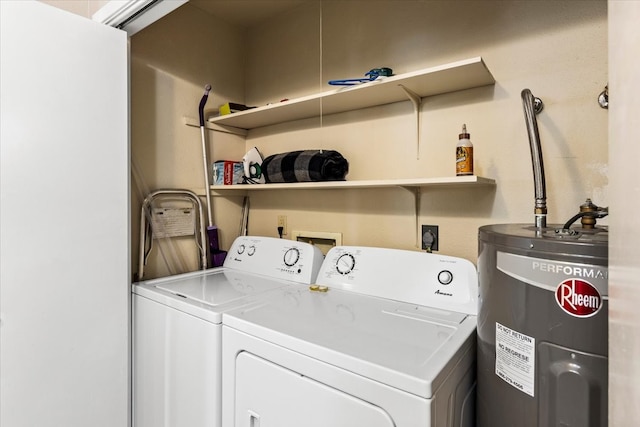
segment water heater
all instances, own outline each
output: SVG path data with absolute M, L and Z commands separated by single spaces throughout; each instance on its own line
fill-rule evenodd
M 478 324 L 477 427 L 541 427 L 545 426 L 572 427 L 603 427 L 607 425 L 608 322 L 607 277 L 608 231 L 602 228 L 581 231 L 572 236 L 558 235 L 559 226 L 540 230 L 533 226 L 511 224 L 483 226 L 479 231 L 479 251 L 478 266 L 480 290 Z
M 598 207 L 589 200 L 579 207 L 579 212 L 562 225 L 547 226 L 546 190 L 541 150 L 535 113 L 542 110 L 542 102 L 525 89 L 522 96 L 532 156 L 535 190 L 534 223 L 530 224 L 487 225 L 479 228 L 479 252 L 478 256 L 479 296 L 477 356 L 477 427 L 607 427 L 608 373 L 608 228 L 596 225 L 596 219 L 608 215 L 608 209 Z M 581 226 L 572 225 L 580 218 Z

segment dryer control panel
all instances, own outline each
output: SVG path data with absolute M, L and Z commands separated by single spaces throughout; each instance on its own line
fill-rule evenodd
M 319 248 L 307 243 L 269 237 L 253 236 L 240 236 L 233 243 L 224 262 L 224 267 L 262 275 L 277 279 L 290 280 L 302 283 L 313 283 L 323 261 L 323 255 Z
M 370 247 L 340 246 L 331 249 L 327 254 L 318 275 L 316 282 L 320 285 L 409 303 L 476 315 L 478 290 L 477 270 L 471 262 L 465 259 L 443 255 L 404 250 Z

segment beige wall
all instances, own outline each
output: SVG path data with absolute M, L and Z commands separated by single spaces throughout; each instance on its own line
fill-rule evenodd
M 475 173 L 497 180 L 494 188 L 424 189 L 419 223 L 440 225 L 440 252 L 476 260 L 478 227 L 483 224 L 533 221 L 533 186 L 528 142 L 519 92 L 528 87 L 545 102 L 545 111 L 538 117 L 546 167 L 550 224 L 563 222 L 574 214 L 588 196 L 602 206 L 608 205 L 607 111 L 597 106 L 597 96 L 607 83 L 607 4 L 603 1 L 472 2 L 452 1 L 383 1 L 366 3 L 354 2 L 310 2 L 249 29 L 235 28 L 216 18 L 195 17 L 202 12 L 189 4 L 132 38 L 134 157 L 150 156 L 149 164 L 142 168 L 149 186 L 202 187 L 198 129 L 185 127 L 180 121 L 181 115 L 194 115 L 204 83 L 211 82 L 215 88 L 209 107 L 231 100 L 257 105 L 329 89 L 327 79 L 357 77 L 372 68 L 386 65 L 401 73 L 481 55 L 496 79 L 495 86 L 427 98 L 422 108 L 421 158 L 415 158 L 414 115 L 408 102 L 252 130 L 246 140 L 212 132 L 213 159 L 240 157 L 249 148 L 256 145 L 264 155 L 305 148 L 337 148 L 350 162 L 349 179 L 364 179 L 453 176 L 454 172 L 454 149 L 462 122 L 467 124 L 476 151 Z M 276 236 L 276 215 L 287 214 L 289 230 L 343 232 L 344 244 L 386 246 L 415 250 L 414 196 L 401 188 L 379 190 L 257 192 L 251 196 L 250 234 Z M 220 222 L 224 244 L 229 245 L 239 229 L 239 198 L 216 199 L 215 222 Z M 149 120 L 135 120 L 140 114 Z M 142 68 L 148 76 L 140 78 Z
M 350 161 L 349 179 L 363 179 L 452 176 L 454 169 L 454 148 L 462 122 L 467 124 L 475 149 L 475 174 L 496 179 L 496 188 L 423 189 L 420 223 L 440 225 L 440 252 L 476 260 L 478 226 L 491 223 L 532 221 L 533 189 L 527 137 L 519 93 L 526 86 L 545 102 L 546 110 L 538 117 L 546 167 L 550 222 L 560 223 L 570 217 L 588 196 L 601 205 L 608 205 L 607 113 L 594 100 L 607 82 L 607 13 L 605 1 L 472 2 L 456 1 L 382 1 L 366 3 L 352 2 L 309 2 L 249 29 L 231 25 L 188 4 L 132 38 L 132 156 L 142 179 L 133 182 L 138 195 L 159 187 L 203 188 L 199 130 L 182 124 L 182 116 L 196 117 L 199 98 L 206 82 L 214 86 L 208 109 L 230 100 L 256 105 L 326 90 L 329 78 L 358 77 L 373 67 L 388 66 L 401 73 L 481 55 L 498 82 L 493 86 L 425 99 L 421 116 L 420 160 L 415 157 L 414 116 L 409 102 L 253 130 L 246 139 L 209 131 L 210 159 L 239 159 L 253 145 L 265 155 L 303 148 L 332 148 L 341 151 Z M 257 192 L 251 196 L 250 234 L 276 235 L 276 215 L 287 214 L 289 230 L 343 232 L 343 243 L 415 249 L 414 195 L 400 188 L 379 190 Z M 220 226 L 223 245 L 228 246 L 239 231 L 240 197 L 215 198 L 214 221 Z M 52 2 L 80 13 L 98 2 Z M 134 208 L 133 220 L 136 225 L 138 214 Z
M 257 145 L 265 155 L 302 148 L 338 148 L 351 162 L 350 179 L 452 176 L 454 171 L 454 148 L 462 123 L 466 123 L 476 150 L 476 174 L 496 179 L 496 189 L 470 189 L 424 190 L 421 223 L 441 225 L 441 252 L 476 260 L 477 248 L 476 232 L 479 225 L 503 222 L 529 222 L 533 220 L 533 188 L 528 144 L 519 92 L 527 86 L 545 102 L 546 109 L 539 117 L 546 168 L 551 222 L 562 222 L 574 214 L 587 196 L 606 206 L 607 168 L 607 113 L 594 102 L 607 81 L 607 47 L 606 2 L 475 2 L 370 2 L 365 9 L 359 2 L 325 2 L 322 7 L 322 77 L 309 72 L 306 93 L 325 89 L 327 79 L 359 76 L 372 67 L 388 66 L 401 73 L 474 56 L 482 56 L 497 80 L 496 86 L 429 98 L 424 101 L 422 121 L 421 159 L 416 161 L 412 107 L 409 102 L 323 118 L 321 129 L 313 129 L 319 120 L 251 131 L 247 145 Z M 290 228 L 337 231 L 344 233 L 344 243 L 414 248 L 413 195 L 401 189 L 319 192 L 258 193 L 253 206 L 265 207 L 253 222 L 254 231 L 274 235 L 276 214 L 288 210 Z M 297 62 L 314 62 L 317 54 L 312 44 L 309 49 L 287 49 L 283 29 L 292 18 L 288 17 L 249 31 L 248 83 L 248 100 L 257 103 L 289 96 L 289 80 L 278 76 L 269 61 L 272 54 L 276 56 L 278 69 L 295 71 Z M 260 79 L 262 69 L 273 71 Z M 277 53 L 284 48 L 290 55 Z M 293 96 L 305 93 L 298 89 Z
M 160 188 L 197 189 L 201 195 L 204 185 L 201 134 L 199 128 L 184 125 L 183 116 L 190 117 L 197 121 L 199 103 L 207 83 L 213 86 L 205 111 L 207 116 L 213 113 L 222 99 L 244 99 L 243 77 L 245 36 L 242 30 L 204 13 L 188 3 L 155 24 L 131 37 L 131 112 L 132 164 L 134 171 L 132 184 L 133 208 L 132 214 L 134 273 L 138 266 L 140 203 L 149 192 Z M 156 248 L 151 254 L 145 277 L 150 278 L 197 268 L 197 250 L 191 238 L 180 238 L 155 242 Z M 221 245 L 228 248 L 239 232 L 241 199 L 237 198 L 214 198 L 213 220 L 220 229 Z M 210 159 L 240 159 L 244 154 L 244 138 L 227 134 L 207 132 Z M 164 261 L 158 248 L 165 252 Z

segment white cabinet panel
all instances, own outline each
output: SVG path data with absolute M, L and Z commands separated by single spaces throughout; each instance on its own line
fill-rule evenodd
M 1 95 L 0 142 L 0 311 L 0 426 L 122 427 L 129 424 L 129 241 L 128 66 L 126 33 L 35 1 L 0 1 L 0 89 Z

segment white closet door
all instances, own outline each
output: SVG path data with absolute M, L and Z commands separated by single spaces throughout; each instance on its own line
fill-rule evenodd
M 236 359 L 235 427 L 359 427 L 391 427 L 396 426 L 386 411 L 372 404 L 263 359 L 247 352 L 241 352 Z
M 1 0 L 0 5 L 0 103 L 0 198 L 0 426 L 105 427 L 125 426 L 130 423 L 129 368 L 129 257 L 128 58 L 126 33 L 38 2 Z

